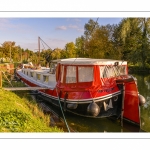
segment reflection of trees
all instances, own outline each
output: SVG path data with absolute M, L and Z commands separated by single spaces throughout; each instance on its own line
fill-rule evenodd
M 137 82 L 139 93 L 145 97 L 146 99 L 147 101 L 150 96 L 150 75 L 144 74 L 139 74 L 141 75 L 134 74 L 133 76 L 137 78 Z
M 145 85 L 146 84 L 148 89 L 150 89 L 150 82 L 145 81 Z
M 147 75 L 144 79 L 144 81 L 147 86 L 148 90 L 150 89 L 150 74 L 148 77 Z

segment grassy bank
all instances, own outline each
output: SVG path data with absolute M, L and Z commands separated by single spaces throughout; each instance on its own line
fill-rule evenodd
M 0 89 L 0 132 L 63 132 L 62 130 L 56 127 L 51 127 L 49 126 L 50 122 L 50 117 L 49 115 L 45 115 L 38 107 L 35 101 L 28 97 L 26 92 L 19 92 L 19 95 L 16 94 L 12 92 L 6 91 L 5 91 L 2 89 Z

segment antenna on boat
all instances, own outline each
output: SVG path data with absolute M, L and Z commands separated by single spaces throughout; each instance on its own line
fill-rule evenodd
M 41 51 L 40 46 L 40 37 L 38 37 L 38 49 L 34 49 L 37 50 L 38 50 L 39 54 L 38 59 L 38 64 L 40 64 L 40 49 Z
M 38 64 L 40 64 L 40 37 L 38 37 L 38 45 L 39 53 Z
M 51 50 L 52 50 L 44 41 L 40 38 L 41 41 Z
M 73 63 L 69 65 L 73 65 L 77 58 L 75 58 L 73 62 L 71 62 Z
M 38 50 L 39 53 L 39 56 L 38 56 L 38 64 L 40 64 L 40 50 L 42 49 L 40 48 L 40 42 L 41 42 L 45 50 L 44 44 L 51 50 L 53 50 L 40 37 L 38 37 L 38 49 L 35 50 Z M 44 43 L 44 44 L 43 44 Z
M 123 59 L 121 65 L 121 67 L 124 61 Z

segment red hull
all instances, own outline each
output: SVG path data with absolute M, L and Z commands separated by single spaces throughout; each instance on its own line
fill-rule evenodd
M 139 124 L 140 122 L 139 106 L 139 100 L 137 87 L 135 81 L 132 82 L 126 83 L 125 84 L 125 90 L 124 105 L 124 112 L 123 117 L 131 121 Z

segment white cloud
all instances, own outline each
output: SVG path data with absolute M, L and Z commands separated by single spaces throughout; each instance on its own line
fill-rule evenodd
M 73 29 L 77 31 L 82 32 L 85 30 L 83 28 L 82 30 L 79 26 L 75 25 L 71 25 L 73 24 L 66 26 L 62 26 L 56 27 L 56 30 L 62 30 Z
M 67 27 L 74 29 L 78 29 L 78 26 L 74 25 L 70 25 Z
M 67 18 L 67 21 L 80 22 L 81 22 L 81 19 L 75 18 L 71 19 L 73 18 Z
M 84 29 L 81 29 L 79 26 L 75 25 L 69 25 L 68 28 L 73 29 L 74 29 L 79 32 L 84 32 Z
M 65 26 L 60 26 L 55 28 L 57 29 L 55 30 L 66 30 L 68 28 Z

